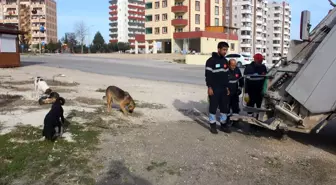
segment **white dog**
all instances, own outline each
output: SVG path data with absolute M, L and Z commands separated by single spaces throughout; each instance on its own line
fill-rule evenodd
M 36 98 L 40 98 L 41 94 L 42 96 L 45 95 L 49 95 L 52 91 L 45 81 L 42 79 L 44 78 L 42 78 L 38 76 L 39 77 L 35 77 L 34 82 L 35 92 L 35 96 Z

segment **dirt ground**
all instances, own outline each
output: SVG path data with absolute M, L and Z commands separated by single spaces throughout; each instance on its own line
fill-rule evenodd
M 278 139 L 275 133 L 262 129 L 250 130 L 248 125 L 241 123 L 232 134 L 224 134 L 212 135 L 208 130 L 206 115 L 207 109 L 205 88 L 201 86 L 143 80 L 99 75 L 70 70 L 37 66 L 30 66 L 16 69 L 2 69 L 0 74 L 0 184 L 59 184 L 65 185 L 79 184 L 118 185 L 187 185 L 205 184 L 214 185 L 220 184 L 237 185 L 256 184 L 260 185 L 279 184 L 284 185 L 335 184 L 336 176 L 336 136 L 332 125 L 324 128 L 324 135 L 309 135 L 290 133 L 285 140 Z M 53 144 L 43 141 L 41 133 L 44 117 L 51 105 L 39 106 L 33 95 L 33 80 L 30 78 L 37 74 L 47 79 L 51 88 L 59 92 L 66 101 L 64 108 L 68 126 L 64 137 Z M 104 89 L 110 85 L 116 85 L 128 91 L 136 101 L 135 113 L 127 117 L 123 116 L 116 105 L 111 113 L 106 112 L 106 106 L 102 99 Z M 52 82 L 52 76 L 59 73 L 66 75 Z

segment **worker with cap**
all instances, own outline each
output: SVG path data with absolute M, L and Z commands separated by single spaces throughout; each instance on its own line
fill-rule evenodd
M 227 60 L 226 60 L 225 56 L 229 47 L 228 43 L 224 42 L 219 42 L 217 47 L 219 51 L 213 52 L 211 57 L 206 61 L 205 72 L 205 76 L 206 84 L 208 88 L 209 108 L 209 114 L 210 132 L 214 134 L 218 134 L 217 130 L 216 117 L 217 108 L 219 107 L 220 111 L 220 120 L 222 131 L 230 133 L 229 125 L 226 124 L 228 108 L 228 97 L 230 93 L 228 87 L 228 73 L 229 69 Z
M 244 97 L 245 95 L 244 101 L 248 102 L 247 103 L 247 106 L 261 108 L 263 97 L 263 90 L 265 79 L 265 77 L 259 75 L 265 75 L 267 74 L 267 70 L 266 65 L 262 64 L 264 57 L 260 54 L 259 53 L 254 55 L 254 61 L 249 64 L 245 69 L 244 74 L 245 77 L 246 75 L 245 93 Z M 248 112 L 249 116 L 252 116 L 252 112 Z

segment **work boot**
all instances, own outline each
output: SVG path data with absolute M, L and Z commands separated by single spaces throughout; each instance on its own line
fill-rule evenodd
M 218 134 L 217 127 L 216 123 L 212 124 L 210 124 L 210 132 L 213 134 Z
M 229 124 L 223 123 L 221 123 L 221 130 L 226 133 L 231 133 L 231 129 Z

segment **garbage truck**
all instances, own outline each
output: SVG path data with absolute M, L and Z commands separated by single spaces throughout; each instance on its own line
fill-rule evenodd
M 247 112 L 252 112 L 260 116 L 258 117 L 253 117 L 238 115 L 231 118 L 233 120 L 245 122 L 272 130 L 276 130 L 284 133 L 291 131 L 305 133 L 317 133 L 327 124 L 332 120 L 336 118 L 336 48 L 336 8 L 333 8 L 317 26 L 312 30 L 310 30 L 311 26 L 310 21 L 310 11 L 304 11 L 301 13 L 300 40 L 291 40 L 287 57 L 282 58 L 276 63 L 273 66 L 264 77 L 266 78 L 267 85 L 265 89 L 262 108 L 254 108 L 246 106 L 243 102 L 243 110 Z M 244 94 L 242 100 L 244 103 Z M 248 77 L 244 76 L 245 80 Z

